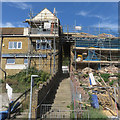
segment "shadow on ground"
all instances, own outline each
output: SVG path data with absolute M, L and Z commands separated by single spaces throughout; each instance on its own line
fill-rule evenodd
M 50 111 L 51 107 L 52 106 L 46 106 L 49 104 L 53 104 L 54 102 L 55 96 L 57 92 L 57 90 L 59 86 L 62 81 L 63 80 L 69 77 L 69 74 L 67 73 L 63 74 L 61 73 L 57 78 L 57 80 L 51 85 L 52 87 L 50 90 L 49 94 L 48 94 L 42 103 L 42 104 L 46 104 L 44 106 L 40 106 L 37 110 L 37 118 L 40 118 L 42 114 L 45 114 L 46 112 Z

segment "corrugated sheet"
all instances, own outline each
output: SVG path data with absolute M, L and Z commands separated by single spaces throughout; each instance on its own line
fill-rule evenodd
M 2 32 L 2 35 L 23 35 L 24 33 L 24 28 L 0 28 Z

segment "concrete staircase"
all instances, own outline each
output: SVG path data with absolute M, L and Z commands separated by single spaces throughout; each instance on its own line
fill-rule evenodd
M 19 119 L 23 120 L 28 118 L 28 116 L 29 110 L 27 109 L 22 112 L 19 113 L 21 114 L 16 115 L 15 119 Z
M 54 103 L 53 103 L 51 108 L 49 112 L 46 113 L 45 117 L 48 118 L 70 118 L 70 113 L 69 109 L 70 111 L 71 99 L 71 89 L 70 82 L 70 78 L 66 78 L 64 79 L 63 79 L 59 86 L 57 90 L 57 92 L 55 96 Z
M 61 82 L 59 87 L 57 91 L 57 95 L 56 93 L 55 98 L 53 106 L 57 106 L 57 105 L 61 106 L 62 111 L 63 110 L 67 110 L 68 109 L 67 106 L 70 106 L 71 102 L 71 91 L 70 82 L 70 78 L 65 78 L 67 79 L 62 80 L 62 82 Z

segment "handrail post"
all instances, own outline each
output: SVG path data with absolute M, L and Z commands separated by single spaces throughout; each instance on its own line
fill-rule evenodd
M 11 103 L 9 103 L 8 114 L 8 119 L 12 118 L 11 117 L 10 113 L 11 115 Z
M 37 120 L 37 109 L 35 109 L 35 120 Z

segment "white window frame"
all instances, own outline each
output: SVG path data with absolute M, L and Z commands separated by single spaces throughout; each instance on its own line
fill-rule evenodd
M 17 49 L 22 49 L 22 42 L 20 40 L 18 43 L 17 41 L 9 41 L 8 49 Z M 15 48 L 14 45 L 15 42 L 17 42 L 17 43 L 17 47 Z M 18 44 L 21 43 L 21 48 L 18 48 Z M 9 44 L 10 46 L 10 42 L 12 42 L 12 48 L 10 48 Z
M 51 40 L 37 40 L 36 43 L 36 50 L 47 50 L 51 49 Z M 43 44 L 42 46 L 43 42 L 45 45 L 45 49 L 43 49 Z M 47 48 L 47 44 L 50 44 L 49 48 Z M 39 48 L 37 48 L 37 44 L 39 44 Z
M 14 63 L 9 63 L 6 61 L 7 64 L 15 64 L 15 58 L 7 58 L 7 60 L 10 59 L 14 59 Z

